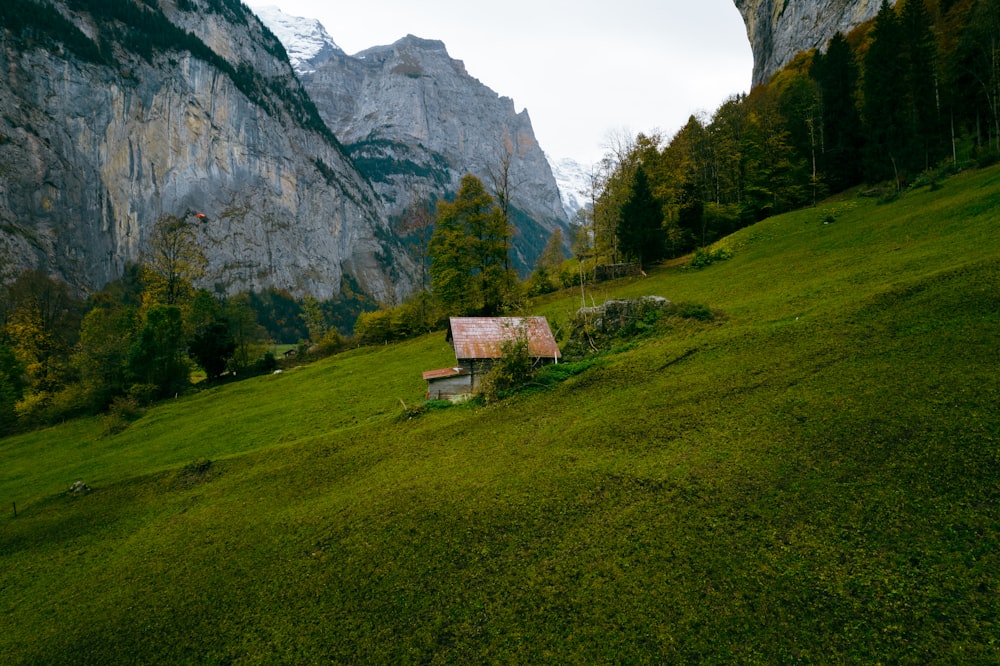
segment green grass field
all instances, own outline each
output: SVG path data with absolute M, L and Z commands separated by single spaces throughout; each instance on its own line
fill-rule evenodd
M 699 271 L 668 264 L 639 279 L 601 285 L 589 299 L 654 294 L 709 306 L 719 314 L 713 322 L 673 319 L 562 383 L 487 406 L 466 405 L 405 416 L 425 392 L 420 373 L 454 360 L 442 333 L 391 346 L 355 350 L 293 371 L 213 388 L 157 406 L 119 435 L 104 436 L 100 418 L 0 440 L 0 664 L 206 663 L 211 664 L 412 663 L 717 663 L 1000 664 L 1000 168 L 954 176 L 938 191 L 916 191 L 889 205 L 852 197 L 765 221 L 722 241 L 735 256 Z M 580 293 L 550 295 L 532 309 L 563 328 L 580 302 Z M 93 489 L 77 496 L 66 491 L 78 479 Z

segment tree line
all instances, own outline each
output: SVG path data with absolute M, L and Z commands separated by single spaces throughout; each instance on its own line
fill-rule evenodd
M 478 179 L 468 175 L 454 199 L 414 206 L 407 215 L 408 230 L 423 239 L 421 288 L 402 305 L 380 309 L 345 275 L 338 299 L 295 298 L 278 289 L 227 296 L 194 286 L 204 277 L 207 260 L 197 241 L 197 225 L 206 223 L 200 214 L 165 215 L 155 223 L 140 262 L 128 267 L 124 275 L 82 301 L 74 297 L 70 286 L 36 269 L 23 272 L 0 289 L 0 436 L 88 414 L 137 414 L 148 404 L 183 393 L 192 387 L 192 376 L 200 369 L 208 383 L 272 371 L 280 365 L 274 355 L 274 341 L 299 341 L 292 345 L 299 362 L 333 353 L 354 345 L 380 343 L 432 331 L 453 315 L 498 315 L 519 309 L 526 295 L 557 288 L 552 278 L 565 260 L 561 233 L 554 233 L 533 277 L 522 283 L 509 262 L 512 229 L 503 210 Z
M 201 369 L 207 382 L 249 376 L 275 369 L 274 340 L 298 342 L 299 353 L 317 355 L 336 351 L 349 342 L 339 331 L 363 309 L 372 307 L 370 300 L 355 295 L 350 279 L 344 281 L 341 300 L 321 302 L 311 297 L 297 299 L 279 289 L 227 296 L 194 287 L 208 264 L 195 236 L 200 217 L 166 215 L 156 222 L 141 261 L 128 267 L 123 276 L 84 300 L 77 299 L 68 285 L 38 270 L 25 271 L 0 288 L 0 435 L 120 407 L 133 410 L 190 389 L 192 374 Z
M 646 262 L 690 252 L 765 217 L 813 204 L 825 196 L 867 184 L 874 195 L 891 196 L 910 184 L 931 181 L 949 170 L 995 162 L 1000 156 L 1000 0 L 902 0 L 894 7 L 884 0 L 876 19 L 847 35 L 837 33 L 824 50 L 801 54 L 766 84 L 726 100 L 711 117 L 695 114 L 669 141 L 657 133 L 612 137 L 608 152 L 593 174 L 593 206 L 581 224 L 595 263 Z

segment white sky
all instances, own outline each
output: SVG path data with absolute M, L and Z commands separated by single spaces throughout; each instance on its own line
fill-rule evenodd
M 407 34 L 444 41 L 451 57 L 464 61 L 468 72 L 500 95 L 512 98 L 518 111 L 527 107 L 538 142 L 553 159 L 570 157 L 586 164 L 600 159 L 611 133 L 660 131 L 669 138 L 697 111 L 713 112 L 728 96 L 749 90 L 752 73 L 752 55 L 742 20 L 732 0 L 512 0 L 488 5 L 464 0 L 353 0 L 346 2 L 315 0 L 255 0 L 251 5 L 276 5 L 287 14 L 319 19 L 336 43 L 351 55 L 372 46 L 391 44 Z

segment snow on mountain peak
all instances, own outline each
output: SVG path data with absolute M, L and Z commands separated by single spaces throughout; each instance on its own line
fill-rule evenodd
M 333 54 L 344 54 L 343 50 L 336 44 L 319 21 L 315 19 L 291 16 L 282 12 L 277 6 L 250 6 L 262 21 L 284 45 L 294 70 L 299 74 L 311 72 L 320 61 Z
M 569 219 L 573 220 L 579 210 L 586 208 L 590 205 L 591 181 L 591 174 L 592 168 L 569 158 L 555 159 L 546 154 L 559 189 L 563 207 Z

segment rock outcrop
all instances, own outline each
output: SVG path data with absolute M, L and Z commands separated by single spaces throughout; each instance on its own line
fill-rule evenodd
M 527 110 L 516 112 L 513 101 L 496 93 L 467 72 L 463 63 L 450 57 L 443 42 L 408 36 L 391 45 L 372 48 L 352 56 L 331 52 L 323 63 L 312 60 L 311 71 L 302 70 L 299 75 L 325 121 L 345 145 L 358 168 L 370 179 L 391 217 L 398 215 L 415 201 L 436 200 L 457 191 L 462 177 L 471 172 L 491 188 L 491 170 L 495 173 L 505 159 L 509 166 L 512 205 L 518 212 L 512 217 L 518 232 L 514 239 L 515 261 L 523 268 L 530 268 L 554 230 L 569 224 L 552 170 L 535 137 Z
M 203 286 L 228 293 L 274 286 L 323 298 L 337 294 L 345 273 L 376 298 L 389 299 L 412 290 L 413 265 L 393 241 L 379 199 L 319 117 L 289 65 L 282 46 L 238 0 L 185 0 L 138 3 L 57 0 L 44 5 L 27 0 L 6 0 L 5 19 L 0 25 L 0 261 L 9 271 L 35 266 L 63 278 L 84 294 L 120 276 L 126 263 L 139 260 L 154 223 L 164 214 L 203 213 L 207 221 L 197 226 L 210 265 Z
M 733 0 L 745 22 L 754 57 L 753 85 L 757 85 L 765 82 L 800 52 L 816 48 L 823 49 L 831 37 L 838 31 L 845 33 L 877 15 L 882 0 Z
M 614 335 L 622 331 L 631 329 L 640 321 L 654 313 L 662 311 L 672 304 L 668 299 L 658 296 L 646 296 L 632 299 L 612 299 L 598 306 L 579 308 L 572 322 L 574 330 L 585 329 L 590 332 L 605 335 Z

